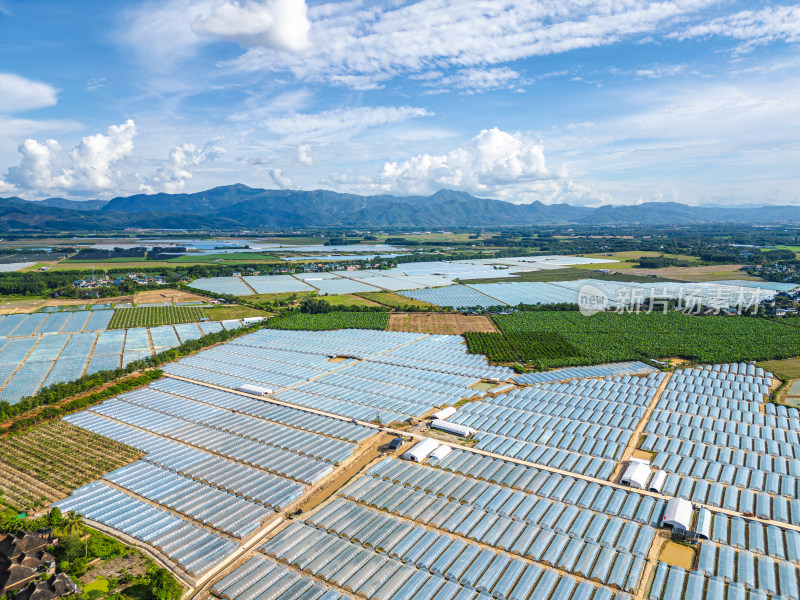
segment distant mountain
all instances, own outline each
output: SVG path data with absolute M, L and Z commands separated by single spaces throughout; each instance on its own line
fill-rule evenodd
M 87 200 L 83 201 L 79 200 L 72 200 L 61 198 L 49 198 L 44 200 L 38 201 L 38 204 L 45 206 L 72 210 L 89 211 L 100 210 L 109 202 L 106 200 Z
M 588 215 L 592 209 L 567 205 L 545 205 L 539 202 L 521 205 L 496 200 L 476 198 L 464 192 L 442 190 L 430 196 L 399 197 L 387 195 L 361 196 L 324 190 L 307 191 L 254 189 L 238 184 L 192 194 L 169 194 L 141 195 L 111 199 L 102 211 L 121 211 L 134 212 L 164 210 L 236 220 L 246 227 L 327 227 L 332 226 L 375 227 L 451 227 L 487 224 L 506 226 L 562 223 Z
M 324 190 L 265 190 L 237 184 L 190 194 L 160 194 L 119 197 L 106 202 L 95 200 L 79 202 L 58 198 L 32 202 L 16 198 L 0 199 L 0 229 L 39 229 L 73 231 L 96 229 L 117 229 L 129 227 L 185 229 L 341 227 L 404 228 L 438 228 L 480 226 L 517 226 L 574 224 L 601 225 L 727 223 L 761 223 L 800 222 L 800 206 L 695 207 L 676 203 L 647 203 L 631 206 L 608 205 L 592 208 L 562 204 L 546 205 L 541 203 L 515 204 L 499 200 L 478 198 L 463 192 L 443 190 L 429 196 L 353 195 Z
M 636 205 L 614 206 L 610 205 L 602 206 L 575 221 L 584 224 L 644 224 L 648 225 L 667 224 L 725 223 L 761 223 L 794 222 L 800 221 L 800 207 L 794 206 L 725 207 L 706 207 L 690 206 L 678 203 L 654 203 Z
M 14 198 L 0 199 L 0 231 L 16 230 L 33 231 L 82 231 L 99 230 L 104 231 L 131 228 L 164 229 L 206 229 L 222 227 L 240 227 L 237 222 L 201 216 L 158 212 L 129 213 L 114 211 L 95 211 L 72 210 L 44 205 L 40 202 L 33 202 Z

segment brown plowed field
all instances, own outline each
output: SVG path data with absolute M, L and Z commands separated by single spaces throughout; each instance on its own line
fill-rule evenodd
M 497 332 L 493 323 L 488 317 L 480 315 L 469 315 L 438 313 L 391 313 L 387 330 L 392 331 L 427 333 L 434 334 L 461 334 L 467 332 Z

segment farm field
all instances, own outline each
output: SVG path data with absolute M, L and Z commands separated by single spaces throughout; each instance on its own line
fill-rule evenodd
M 74 489 L 94 480 L 106 473 L 140 458 L 142 453 L 133 448 L 61 421 L 56 421 L 35 427 L 27 432 L 0 439 L 0 490 L 3 494 L 0 501 L 18 510 L 27 510 L 44 498 L 48 503 L 65 497 Z
M 402 309 L 404 307 L 430 308 L 435 309 L 439 308 L 428 303 L 408 298 L 393 292 L 360 292 L 355 294 L 361 297 L 389 307 Z
M 480 315 L 467 315 L 443 313 L 392 313 L 389 318 L 388 331 L 394 331 L 439 334 L 463 334 L 467 332 L 497 332 L 493 323 L 488 317 Z
M 557 333 L 578 350 L 578 355 L 535 359 L 534 364 L 543 368 L 667 357 L 681 357 L 697 362 L 724 362 L 780 359 L 797 355 L 800 344 L 800 329 L 776 322 L 753 317 L 697 317 L 675 312 L 668 313 L 634 314 L 601 313 L 588 317 L 572 311 L 556 312 L 538 311 L 493 316 L 494 321 L 504 334 L 511 334 L 547 331 Z
M 206 315 L 213 321 L 220 321 L 232 319 L 241 319 L 247 317 L 261 316 L 266 317 L 272 316 L 272 313 L 260 310 L 247 306 L 234 305 L 232 306 L 219 306 L 203 309 Z
M 147 327 L 183 323 L 196 322 L 208 317 L 204 309 L 191 306 L 154 306 L 152 307 L 139 307 L 116 310 L 109 325 L 108 329 L 124 329 L 138 327 Z
M 360 329 L 367 329 L 386 330 L 389 320 L 389 314 L 384 312 L 336 312 L 320 314 L 308 314 L 296 312 L 270 320 L 268 328 L 277 329 L 319 331 L 351 328 Z
M 464 336 L 471 353 L 487 355 L 493 362 L 503 363 L 520 362 L 532 363 L 544 359 L 559 359 L 580 357 L 581 353 L 561 335 L 546 331 L 503 333 L 488 333 L 466 332 Z
M 331 305 L 336 307 L 347 306 L 367 306 L 374 307 L 380 305 L 376 302 L 365 298 L 355 294 L 344 294 L 342 295 L 338 295 L 324 296 L 323 299 Z
M 167 262 L 175 263 L 205 264 L 219 262 L 241 262 L 245 261 L 258 263 L 263 262 L 275 262 L 280 259 L 274 254 L 251 252 L 235 252 L 233 253 L 212 254 L 204 255 L 193 253 L 171 259 Z

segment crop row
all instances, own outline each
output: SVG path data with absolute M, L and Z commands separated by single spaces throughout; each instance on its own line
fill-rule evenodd
M 381 312 L 336 312 L 313 314 L 295 312 L 290 314 L 269 320 L 268 328 L 274 329 L 319 331 L 351 328 L 356 329 L 371 329 L 384 330 L 388 327 L 389 313 Z
M 667 357 L 679 357 L 706 363 L 721 363 L 784 358 L 797 355 L 800 344 L 800 329 L 762 318 L 746 316 L 695 316 L 677 312 L 661 313 L 621 314 L 605 312 L 586 317 L 575 310 L 558 312 L 536 311 L 493 316 L 494 321 L 510 342 L 515 334 L 546 331 L 557 334 L 578 351 L 573 355 L 541 356 L 534 361 L 539 367 L 554 367 Z
M 208 316 L 202 308 L 192 306 L 160 306 L 156 307 L 141 307 L 116 309 L 109 325 L 109 329 L 121 329 L 139 327 L 148 327 L 201 321 Z

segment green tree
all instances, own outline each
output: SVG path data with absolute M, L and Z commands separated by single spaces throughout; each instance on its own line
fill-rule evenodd
M 181 586 L 168 570 L 163 568 L 157 568 L 149 573 L 149 583 L 148 590 L 152 600 L 177 600 L 181 595 L 183 590 Z
M 67 515 L 63 522 L 63 529 L 67 535 L 76 535 L 82 533 L 84 528 L 82 517 L 81 515 L 74 511 L 70 511 Z

